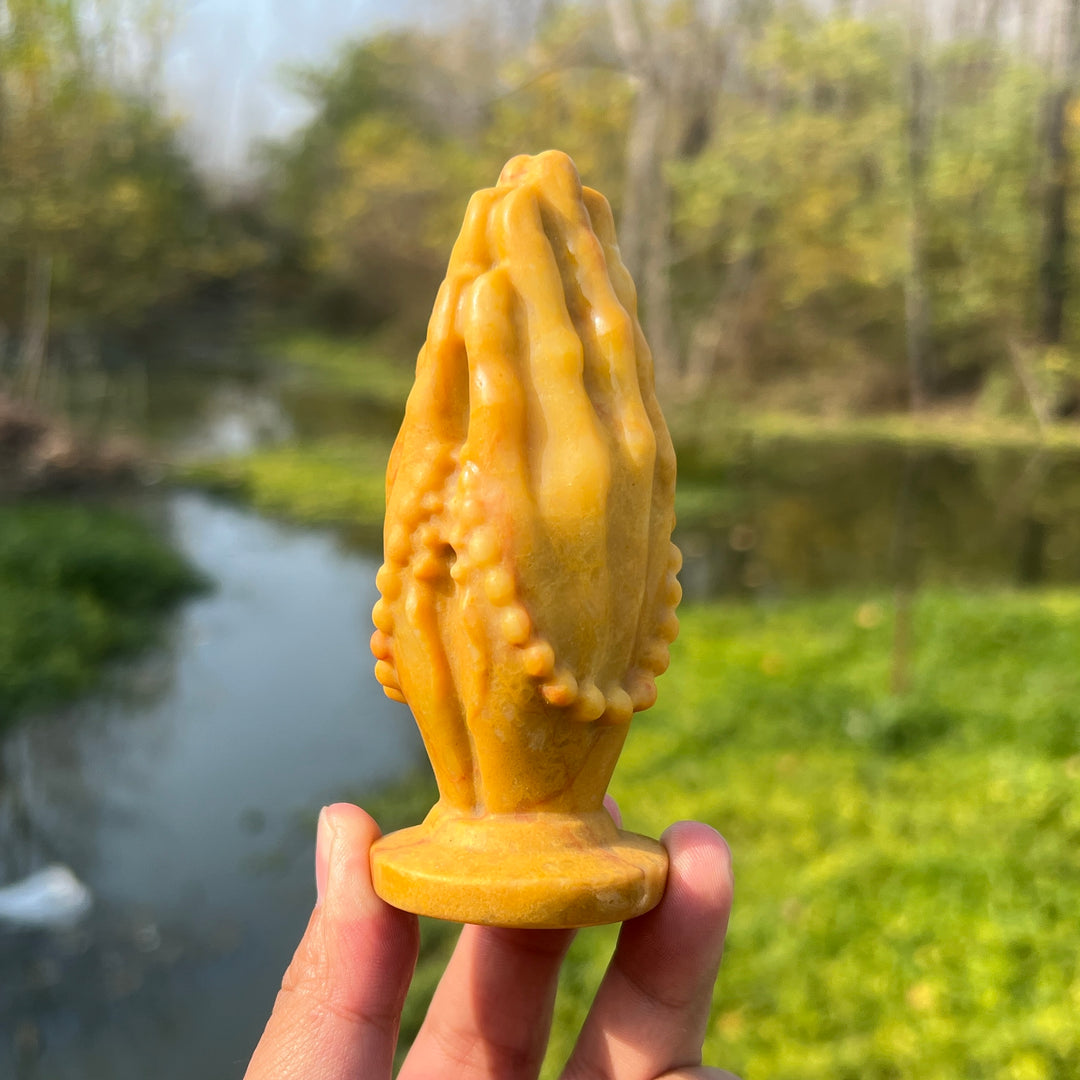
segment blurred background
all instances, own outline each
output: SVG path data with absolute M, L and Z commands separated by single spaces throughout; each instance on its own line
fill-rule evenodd
M 366 649 L 380 548 L 383 473 L 431 306 L 470 192 L 493 183 L 509 156 L 558 146 L 612 202 L 680 458 L 678 541 L 685 552 L 683 630 L 655 710 L 637 718 L 613 785 L 630 827 L 657 835 L 673 817 L 699 817 L 722 829 L 736 850 L 738 902 L 708 1035 L 707 1059 L 753 1078 L 1063 1080 L 1080 1076 L 1080 980 L 1074 923 L 1080 906 L 1080 198 L 1080 0 L 532 0 L 394 4 L 333 0 L 0 0 L 0 1075 L 33 1080 L 240 1077 L 313 900 L 312 849 L 317 808 L 342 797 L 364 803 L 387 828 L 420 820 L 435 791 L 408 712 L 381 696 Z M 547 1076 L 556 1075 L 612 947 L 611 929 L 579 934 L 563 979 Z M 402 1039 L 414 1032 L 455 929 L 430 922 Z

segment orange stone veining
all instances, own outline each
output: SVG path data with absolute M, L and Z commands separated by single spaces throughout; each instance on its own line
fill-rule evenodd
M 601 803 L 634 712 L 651 707 L 677 629 L 680 555 L 670 539 L 674 521 L 675 457 L 653 387 L 652 358 L 637 321 L 635 286 L 620 260 L 610 208 L 601 194 L 583 187 L 569 157 L 553 151 L 510 160 L 495 187 L 473 195 L 433 311 L 405 416 L 388 465 L 384 563 L 379 572 L 372 641 L 377 676 L 388 695 L 412 708 L 436 775 L 441 798 L 423 824 L 385 837 L 372 850 L 373 877 L 378 894 L 399 907 L 442 918 L 507 926 L 566 926 L 618 921 L 646 911 L 658 901 L 666 876 L 666 854 L 657 842 L 616 829 Z

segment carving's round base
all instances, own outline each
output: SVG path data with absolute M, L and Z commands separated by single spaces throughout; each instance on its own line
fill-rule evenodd
M 423 824 L 380 838 L 372 849 L 371 862 L 375 890 L 384 900 L 401 909 L 450 921 L 508 927 L 537 928 L 578 927 L 623 921 L 650 910 L 660 900 L 666 881 L 668 861 L 666 850 L 654 840 L 617 829 L 605 812 L 577 815 L 542 813 L 459 818 L 437 810 Z

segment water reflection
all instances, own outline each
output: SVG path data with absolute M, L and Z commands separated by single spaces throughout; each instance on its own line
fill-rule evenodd
M 312 899 L 311 829 L 318 806 L 402 774 L 416 758 L 419 743 L 405 710 L 386 701 L 373 680 L 367 653 L 375 564 L 342 550 L 330 536 L 283 528 L 196 495 L 170 498 L 165 515 L 179 545 L 219 583 L 216 593 L 187 605 L 165 647 L 122 679 L 124 690 L 24 724 L 0 743 L 0 818 L 7 880 L 54 860 L 68 864 L 95 892 L 95 910 L 79 929 L 66 935 L 28 932 L 0 934 L 0 1075 L 19 1079 L 234 1076 L 260 1030 L 291 947 L 305 923 Z
M 721 477 L 689 475 L 684 481 L 695 488 L 697 512 L 683 519 L 677 537 L 686 555 L 682 581 L 689 597 L 786 594 L 837 589 L 877 589 L 920 584 L 1019 586 L 1080 583 L 1080 455 L 1017 450 L 973 451 L 914 448 L 869 444 L 821 445 L 782 440 L 762 445 L 745 442 Z

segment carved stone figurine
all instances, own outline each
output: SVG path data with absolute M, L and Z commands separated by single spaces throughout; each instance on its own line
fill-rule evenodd
M 570 157 L 551 151 L 510 160 L 495 187 L 474 193 L 435 304 L 405 416 L 388 465 L 384 563 L 376 578 L 381 597 L 374 607 L 376 675 L 390 697 L 411 706 L 434 769 L 441 797 L 422 824 L 380 839 L 371 855 L 378 895 L 400 908 L 455 921 L 518 927 L 567 927 L 620 921 L 651 909 L 664 889 L 668 857 L 656 841 L 617 829 L 601 803 L 634 712 L 650 708 L 676 632 L 681 556 L 672 542 L 676 458 L 654 391 L 651 355 L 636 318 L 635 286 L 620 259 L 610 207 L 603 195 L 582 186 Z

